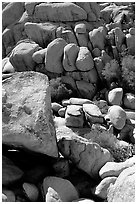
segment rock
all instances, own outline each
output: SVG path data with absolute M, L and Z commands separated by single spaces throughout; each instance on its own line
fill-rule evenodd
M 78 53 L 80 49 L 76 44 L 67 44 L 64 48 L 64 53 L 63 62 L 63 66 L 66 72 L 67 71 L 73 71 L 77 70 L 75 63 Z
M 78 193 L 76 189 L 71 182 L 66 179 L 63 179 L 58 177 L 54 177 L 50 176 L 52 177 L 46 177 L 43 182 L 43 186 L 44 194 L 46 195 L 48 191 L 48 189 L 49 187 L 53 189 L 57 192 L 58 196 L 62 202 L 70 202 L 74 200 L 79 198 Z M 46 198 L 45 202 L 47 200 Z
M 64 158 L 60 158 L 58 161 L 53 164 L 53 168 L 55 172 L 55 176 L 63 178 L 68 177 L 70 173 L 69 161 L 68 160 Z
M 88 33 L 83 34 L 79 33 L 76 33 L 77 40 L 80 47 L 88 47 L 89 51 L 90 50 L 89 45 L 90 41 L 89 43 L 88 34 Z
M 120 105 L 118 106 L 122 105 L 123 91 L 123 89 L 121 88 L 115 88 L 110 91 L 109 92 L 107 97 L 108 101 L 109 104 L 112 105 Z
M 102 180 L 99 184 L 92 189 L 91 190 L 92 193 L 99 197 L 103 199 L 106 199 L 107 197 L 107 192 L 109 188 L 110 185 L 115 183 L 115 182 L 117 178 L 118 177 L 112 176 L 111 177 L 107 177 Z
M 129 54 L 134 55 L 135 55 L 135 35 L 131 35 L 130 33 L 128 34 L 126 34 L 126 42 L 129 53 Z
M 128 110 L 128 108 L 134 110 L 135 110 L 135 95 L 131 93 L 126 93 L 123 99 L 123 103 L 126 109 L 127 108 Z
M 135 126 L 130 123 L 129 125 L 127 122 L 128 119 L 127 118 L 125 126 L 123 128 L 120 132 L 117 137 L 119 140 L 130 141 L 131 137 L 132 138 L 134 127 Z
M 70 105 L 70 100 L 69 99 L 65 99 L 62 101 L 62 105 L 65 107 L 68 107 L 66 106 Z
M 68 28 L 68 29 L 61 26 L 57 28 L 56 33 L 56 38 L 62 38 L 68 43 L 73 43 L 77 45 L 77 41 L 75 36 L 72 30 L 70 29 L 72 28 Z
M 101 56 L 101 52 L 99 48 L 94 48 L 92 51 L 92 53 L 93 57 L 97 57 Z
M 95 68 L 93 68 L 89 71 L 84 72 L 80 72 L 81 78 L 82 79 L 87 82 L 95 84 L 97 84 L 99 77 L 98 79 L 98 75 L 97 72 Z
M 59 116 L 64 118 L 65 117 L 66 107 L 62 107 L 64 108 L 60 108 L 58 111 L 58 114 Z
M 58 103 L 54 102 L 52 103 L 51 104 L 52 110 L 56 112 L 57 112 L 62 108 L 64 107 Z
M 95 123 L 103 123 L 104 121 L 103 116 L 100 110 L 97 105 L 93 104 L 83 104 L 83 110 L 85 114 L 85 116 L 87 120 L 91 125 Z
M 68 76 L 62 76 L 61 78 L 62 82 L 70 86 L 72 89 L 73 90 L 77 92 L 77 89 L 75 81 L 73 78 L 74 77 Z M 72 71 L 72 73 L 73 73 L 73 72 Z
M 9 4 L 3 9 L 2 14 L 2 26 L 4 30 L 7 26 L 8 26 L 16 22 L 22 15 L 25 9 L 24 6 L 24 2 L 9 2 Z
M 5 57 L 2 61 L 2 73 L 14 73 L 15 72 L 15 68 L 13 67 L 9 60 L 10 59 L 6 57 L 6 59 Z
M 115 37 L 115 43 L 117 48 L 119 52 L 121 51 L 121 47 L 125 39 L 125 35 L 122 31 L 121 28 L 117 27 L 114 29 Z
M 131 35 L 135 35 L 135 27 L 134 29 L 133 27 L 129 29 L 129 34 Z
M 97 29 L 93 29 L 93 30 L 89 32 L 89 37 L 91 44 L 92 42 L 93 48 L 99 48 L 100 50 L 104 50 L 105 40 L 105 36 L 106 38 L 107 33 L 104 27 L 102 26 L 98 27 Z
M 65 115 L 66 126 L 75 127 L 83 127 L 84 121 L 84 117 L 83 113 L 82 106 L 78 105 L 68 105 L 66 110 Z
M 134 166 L 127 168 L 121 172 L 116 181 L 114 185 L 110 186 L 107 197 L 107 201 L 110 202 L 135 202 L 135 164 Z
M 73 200 L 73 202 L 78 202 L 82 203 L 91 202 L 95 202 L 93 200 L 84 198 L 81 198 L 77 200 Z
M 129 119 L 135 120 L 135 111 L 127 110 L 125 109 L 126 114 L 126 118 Z
M 59 194 L 58 195 L 57 190 L 56 192 L 53 188 L 49 187 L 47 190 L 46 196 L 45 199 L 46 202 L 62 202 L 62 201 Z
M 6 195 L 2 193 L 2 202 L 7 202 L 8 200 L 7 196 Z
M 135 164 L 135 156 L 132 157 L 123 162 L 108 162 L 100 169 L 99 174 L 102 179 L 106 178 L 107 177 L 114 176 L 118 177 L 123 170 L 132 166 Z
M 61 62 L 63 54 L 64 48 L 67 44 L 65 40 L 61 38 L 58 38 L 52 41 L 52 42 L 48 44 L 47 49 L 47 51 L 45 55 L 45 69 L 50 72 L 60 74 L 64 71 L 63 70 L 62 62 Z
M 37 2 L 25 2 L 25 9 L 30 17 L 31 16 L 32 16 L 34 12 L 35 8 L 35 6 L 39 3 Z
M 90 141 L 76 134 L 76 132 L 72 132 L 72 134 L 68 134 L 68 133 L 67 129 L 65 134 L 62 135 L 62 131 L 63 127 L 60 128 L 62 129 L 56 129 L 57 133 L 58 143 L 59 150 L 64 157 L 67 158 L 73 162 L 77 167 L 85 172 L 91 176 L 91 178 L 95 178 L 98 177 L 98 173 L 100 169 L 107 161 L 111 161 L 112 159 L 112 157 L 110 153 L 107 149 L 101 148 L 102 147 L 98 144 Z
M 111 106 L 108 110 L 108 114 L 107 114 L 109 118 L 111 123 L 112 123 L 115 128 L 120 130 L 124 127 L 126 120 L 126 111 L 125 113 L 124 109 L 117 105 L 115 105 Z
M 8 79 L 3 82 L 3 87 L 8 95 L 7 100 L 5 104 L 3 104 L 3 135 L 2 140 L 3 144 L 26 148 L 32 151 L 41 153 L 49 155 L 49 156 L 58 157 L 58 150 L 56 144 L 55 130 L 51 113 L 51 106 L 50 89 L 47 76 L 40 73 L 34 72 L 22 72 L 20 73 L 15 73 Z M 6 105 L 10 103 L 12 105 L 9 107 Z
M 98 101 L 94 101 L 94 104 L 98 106 L 102 114 L 107 114 L 109 106 L 108 108 L 108 106 L 107 102 L 104 100 L 100 100 Z
M 86 24 L 82 22 L 77 22 L 75 25 L 74 31 L 76 32 L 74 33 L 78 33 L 82 34 L 86 33 Z
M 24 40 L 23 40 L 18 43 L 12 51 L 10 55 L 9 60 L 12 65 L 15 69 L 15 71 L 23 72 L 24 71 L 33 71 L 35 66 L 35 63 L 32 58 L 33 53 L 39 50 L 40 49 L 39 45 L 32 41 L 28 39 Z
M 43 49 L 42 49 L 35 52 L 34 53 L 32 56 L 32 59 L 38 64 L 43 63 L 45 59 L 46 51 L 47 53 L 47 48 Z
M 87 18 L 87 13 L 81 8 L 73 3 L 65 2 L 63 3 L 40 3 L 40 4 L 35 6 L 35 10 L 33 16 L 34 19 L 38 19 L 44 22 L 49 21 L 54 22 L 58 22 L 75 21 L 86 20 Z
M 90 52 L 87 47 L 80 47 L 80 48 L 77 59 L 76 60 L 76 66 L 78 70 L 83 71 L 87 71 L 91 70 L 94 66 L 94 64 L 92 56 Z
M 80 81 L 76 81 L 77 88 L 80 93 L 80 95 L 84 98 L 88 98 L 86 99 L 92 100 L 96 92 L 96 85 L 94 85 L 91 83 L 86 82 L 82 80 Z
M 112 59 L 106 52 L 107 51 L 103 50 L 101 52 L 101 57 L 104 64 L 105 66 L 105 64 L 110 62 Z
M 2 156 L 2 185 L 8 185 L 13 183 L 19 180 L 23 175 L 23 171 L 21 170 L 15 165 L 14 164 L 11 160 L 4 156 Z
M 109 5 L 105 5 L 104 8 L 102 8 L 100 12 L 101 14 L 101 18 L 105 20 L 104 21 L 107 23 L 110 23 L 111 21 L 111 15 L 114 9 L 115 7 L 116 9 L 116 5 L 114 4 L 110 5 L 109 3 Z
M 5 202 L 16 202 L 16 200 L 14 192 L 10 190 L 5 189 L 3 190 L 2 191 L 2 192 L 7 198 Z
M 89 103 L 93 104 L 93 102 L 92 101 L 88 99 L 78 98 L 73 98 L 73 97 L 69 99 L 70 104 L 73 105 L 79 105 L 88 104 L 86 103 L 91 104 Z
M 38 200 L 39 192 L 37 187 L 33 184 L 27 183 L 23 183 L 23 188 L 26 194 L 30 201 L 35 202 Z
M 103 61 L 101 57 L 95 57 L 94 59 L 95 67 L 97 71 L 98 75 L 100 79 L 103 79 L 102 72 L 102 71 L 104 67 Z

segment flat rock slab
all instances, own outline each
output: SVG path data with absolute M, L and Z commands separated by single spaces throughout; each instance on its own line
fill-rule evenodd
M 51 110 L 51 105 L 50 90 L 47 76 L 40 73 L 34 72 L 21 72 L 14 74 L 3 82 L 3 89 L 5 90 L 3 95 L 4 99 L 2 111 L 3 129 L 3 135 L 2 140 L 3 144 L 11 145 L 13 146 L 26 148 L 32 151 L 41 153 L 49 155 L 49 156 L 58 157 L 58 151 L 56 143 L 55 130 L 52 117 Z

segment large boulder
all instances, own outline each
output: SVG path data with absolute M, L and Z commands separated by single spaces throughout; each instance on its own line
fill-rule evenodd
M 108 191 L 107 196 L 107 201 L 110 202 L 135 202 L 135 164 L 134 166 L 127 168 L 121 172 L 116 181 L 114 185 L 111 185 Z
M 47 48 L 47 52 L 45 54 L 45 69 L 50 72 L 59 74 L 63 72 L 62 57 L 63 57 L 64 49 L 64 48 L 67 44 L 65 40 L 61 38 L 56 38 L 56 39 L 52 41 L 52 42 L 48 44 Z
M 51 110 L 51 106 L 50 89 L 47 76 L 40 73 L 34 72 L 23 72 L 19 73 L 15 73 L 9 78 L 3 82 L 3 89 L 5 90 L 5 94 L 3 94 L 4 99 L 3 106 L 2 118 L 3 122 L 3 136 L 2 140 L 3 144 L 12 145 L 12 146 L 21 147 L 28 149 L 35 152 L 38 152 L 49 155 L 49 156 L 58 157 L 58 151 L 56 143 L 55 130 L 52 117 Z
M 36 5 L 35 10 L 33 16 L 33 17 L 35 20 L 48 21 L 57 22 L 62 21 L 60 22 L 73 21 L 86 20 L 87 18 L 87 14 L 85 10 L 84 10 L 80 7 L 74 4 L 74 3 L 65 2 L 63 3 L 42 3 L 38 5 Z

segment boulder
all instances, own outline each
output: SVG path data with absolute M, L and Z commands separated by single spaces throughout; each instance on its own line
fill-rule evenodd
M 126 93 L 123 99 L 123 105 L 126 107 L 124 108 L 135 110 L 135 95 L 131 93 Z
M 81 79 L 82 79 L 87 82 L 95 84 L 97 84 L 98 80 L 98 76 L 97 72 L 95 68 L 93 68 L 89 71 L 84 72 L 80 72 Z
M 38 20 L 37 19 L 44 22 L 46 21 L 57 22 L 75 21 L 86 20 L 87 18 L 87 14 L 85 10 L 84 10 L 80 7 L 73 3 L 65 2 L 63 3 L 40 3 L 40 4 L 35 6 L 35 10 L 33 16 L 34 20 Z
M 127 168 L 121 172 L 116 181 L 114 185 L 110 186 L 110 187 L 107 194 L 107 201 L 110 202 L 135 202 L 135 165 L 134 165 L 131 167 Z
M 6 196 L 6 200 L 3 202 L 16 202 L 16 200 L 15 193 L 11 190 L 4 189 L 3 191 L 2 189 L 2 193 Z
M 63 72 L 62 60 L 64 49 L 64 48 L 67 44 L 65 40 L 61 38 L 56 38 L 56 39 L 52 41 L 52 42 L 48 44 L 47 48 L 47 52 L 45 54 L 45 69 L 50 72 L 60 74 Z
M 3 59 L 2 62 L 2 73 L 14 73 L 15 71 L 15 69 L 10 62 L 8 57 L 7 57 Z
M 66 110 L 65 115 L 66 126 L 71 127 L 83 127 L 84 121 L 84 117 L 83 113 L 82 106 L 78 105 L 68 105 Z
M 86 24 L 82 22 L 77 22 L 75 25 L 74 32 L 75 30 L 75 33 L 83 34 L 86 33 Z
M 121 88 L 116 88 L 112 89 L 112 90 L 108 92 L 107 99 L 109 104 L 112 105 L 117 105 L 121 106 L 122 105 L 123 93 L 123 89 Z
M 115 182 L 117 178 L 118 177 L 112 176 L 111 177 L 107 177 L 102 180 L 101 181 L 98 185 L 91 189 L 92 194 L 93 194 L 103 199 L 106 199 L 107 197 L 107 192 L 109 188 L 110 185 L 115 183 Z
M 25 192 L 27 196 L 31 202 L 36 202 L 38 199 L 39 195 L 39 191 L 37 187 L 36 186 L 36 185 L 28 183 L 23 183 L 22 188 L 23 186 L 23 189 Z
M 37 64 L 44 63 L 45 59 L 46 51 L 47 53 L 47 48 L 43 49 L 41 49 L 33 53 L 32 58 Z
M 61 178 L 57 177 L 49 176 L 50 177 L 46 177 L 43 182 L 43 188 L 45 196 L 45 201 L 49 202 L 48 201 L 50 200 L 47 200 L 47 193 L 49 189 L 50 188 L 55 189 L 53 190 L 57 192 L 57 193 L 55 197 L 55 201 L 57 196 L 59 201 L 60 199 L 63 202 L 70 202 L 74 200 L 79 198 L 79 197 L 78 193 L 76 189 L 71 182 L 66 179 Z
M 108 113 L 107 114 L 110 121 L 116 129 L 121 130 L 124 126 L 126 122 L 126 116 L 127 118 L 126 113 L 124 110 L 124 109 L 117 105 L 114 105 L 112 106 L 108 109 Z
M 58 157 L 58 151 L 56 143 L 55 130 L 52 117 L 51 110 L 51 104 L 50 89 L 48 80 L 47 76 L 40 73 L 34 72 L 22 72 L 20 73 L 15 73 L 8 79 L 3 82 L 3 87 L 7 95 L 7 99 L 3 106 L 2 121 L 3 119 L 3 135 L 2 140 L 3 144 L 12 145 L 12 146 L 21 147 L 28 149 L 35 152 L 38 152 L 49 155 L 49 156 Z
M 96 91 L 96 87 L 97 89 L 96 85 L 94 85 L 91 83 L 86 82 L 82 80 L 78 81 L 76 81 L 76 85 L 78 90 L 80 94 L 83 98 L 88 98 L 86 99 L 92 100 L 95 95 Z
M 57 112 L 62 108 L 64 107 L 58 103 L 54 102 L 52 103 L 51 104 L 52 110 L 56 112 Z
M 99 48 L 95 48 L 92 50 L 92 54 L 94 58 L 96 57 L 100 57 L 101 56 L 101 52 Z
M 46 203 L 47 202 L 62 202 L 62 201 L 58 192 L 53 189 L 55 188 L 48 187 L 45 198 Z
M 83 110 L 85 114 L 85 116 L 87 120 L 91 125 L 95 123 L 103 123 L 104 121 L 103 115 L 102 114 L 98 106 L 94 104 L 83 104 Z
M 62 76 L 61 79 L 63 83 L 69 85 L 72 89 L 73 90 L 77 92 L 77 89 L 75 81 L 72 76 L 70 76 L 66 75 L 68 76 Z M 73 72 L 72 71 L 72 73 L 73 73 Z
M 128 119 L 135 120 L 135 111 L 133 111 L 129 109 L 127 109 L 129 110 L 125 109 L 126 115 L 127 120 Z
M 33 71 L 35 67 L 35 63 L 32 58 L 33 53 L 39 50 L 40 49 L 39 45 L 32 41 L 28 39 L 24 40 L 23 40 L 18 43 L 12 51 L 10 55 L 9 60 L 12 65 L 15 69 L 15 71 L 23 72 L 24 71 Z
M 63 62 L 63 66 L 66 72 L 67 70 L 68 72 L 77 70 L 75 63 L 76 59 L 78 55 L 78 53 L 80 49 L 76 44 L 70 43 L 72 44 L 67 44 L 64 48 L 64 53 Z
M 39 3 L 37 2 L 25 2 L 25 10 L 26 10 L 28 15 L 31 16 L 33 15 L 35 8 L 35 6 Z
M 118 177 L 123 170 L 132 166 L 135 165 L 135 156 L 132 157 L 123 162 L 108 162 L 100 169 L 99 174 L 102 179 L 106 178 L 107 177 L 114 176 Z
M 89 46 L 90 41 L 89 43 L 88 34 L 89 33 L 80 34 L 82 33 L 76 33 L 77 41 L 78 41 L 78 45 L 81 47 L 88 47 L 88 48 L 89 50 L 91 49 L 87 46 Z
M 2 185 L 9 185 L 19 180 L 20 180 L 23 175 L 23 171 L 18 168 L 11 160 L 4 156 L 2 156 Z
M 89 103 L 93 104 L 93 102 L 92 101 L 88 99 L 78 98 L 70 98 L 69 101 L 71 105 L 79 105 L 88 104 L 86 103 L 91 104 Z
M 58 114 L 59 116 L 64 118 L 65 117 L 66 107 L 62 107 L 64 108 L 60 108 L 58 111 Z
M 78 70 L 83 71 L 87 71 L 91 70 L 94 66 L 94 64 L 92 56 L 90 52 L 87 47 L 80 47 L 80 48 L 77 59 L 76 60 L 76 66 Z
M 57 28 L 56 33 L 56 38 L 62 38 L 68 43 L 73 43 L 77 45 L 77 41 L 72 29 L 71 28 L 71 27 L 66 28 L 61 26 Z

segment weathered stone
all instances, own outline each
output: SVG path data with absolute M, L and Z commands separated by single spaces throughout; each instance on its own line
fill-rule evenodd
M 76 81 L 77 88 L 80 93 L 80 95 L 84 98 L 86 98 L 92 100 L 96 92 L 96 85 L 94 85 L 91 83 L 86 82 L 81 80 L 82 81 Z
M 75 63 L 76 59 L 78 55 L 78 53 L 80 49 L 76 44 L 69 44 L 65 46 L 64 49 L 63 65 L 63 66 L 65 70 L 71 72 L 69 71 L 73 71 L 77 70 Z
M 21 171 L 17 166 L 14 165 L 14 164 L 11 160 L 4 156 L 2 156 L 2 184 L 4 185 L 8 185 L 13 183 L 19 180 L 23 175 L 22 169 Z
M 109 188 L 110 185 L 115 183 L 115 182 L 117 178 L 118 177 L 112 176 L 111 177 L 107 177 L 102 180 L 97 186 L 92 189 L 91 190 L 92 193 L 99 197 L 103 199 L 106 199 L 107 197 L 107 192 Z
M 94 66 L 94 64 L 92 56 L 90 52 L 87 47 L 80 47 L 80 48 L 77 59 L 76 60 L 76 66 L 78 70 L 83 71 L 87 71 L 91 70 Z
M 87 13 L 81 8 L 73 3 L 65 2 L 63 3 L 42 3 L 38 5 L 36 5 L 35 10 L 33 16 L 33 18 L 37 20 L 38 19 L 42 21 L 60 22 L 73 21 L 86 20 L 87 18 Z
M 123 99 L 123 103 L 125 107 L 130 109 L 135 110 L 135 95 L 131 93 L 126 93 Z
M 66 110 L 65 115 L 66 126 L 75 127 L 83 127 L 84 121 L 84 117 L 83 113 L 82 106 L 78 105 L 68 105 Z
M 63 54 L 64 48 L 67 44 L 65 40 L 61 38 L 58 38 L 52 41 L 52 42 L 48 44 L 47 49 L 47 51 L 45 55 L 45 69 L 50 72 L 57 73 L 59 74 L 63 72 L 63 69 L 62 62 L 61 62 Z
M 45 198 L 49 187 L 53 189 L 57 192 L 58 196 L 62 202 L 70 202 L 74 200 L 79 198 L 79 197 L 78 193 L 76 189 L 71 182 L 66 179 L 63 179 L 58 177 L 54 177 L 50 176 L 52 177 L 46 177 L 43 182 L 43 188 L 45 196 Z M 46 202 L 46 199 L 45 200 Z
M 101 52 L 99 48 L 94 48 L 92 51 L 92 53 L 93 57 L 97 57 L 101 56 Z
M 7 197 L 6 202 L 16 202 L 16 200 L 14 192 L 10 190 L 5 189 L 1 191 L 3 192 L 3 194 Z
M 75 80 L 79 80 L 77 81 L 81 80 L 81 72 L 79 71 L 74 71 L 72 72 L 67 72 L 65 73 L 67 77 L 70 76 Z
M 102 114 L 106 114 L 108 111 L 108 107 L 109 109 L 107 102 L 104 100 L 100 100 L 98 101 L 94 101 L 94 104 L 98 106 Z
M 47 76 L 36 72 L 24 72 L 20 73 L 15 73 L 8 79 L 3 82 L 3 87 L 7 94 L 7 100 L 5 104 L 3 104 L 3 135 L 2 142 L 5 144 L 21 147 L 21 146 L 35 152 L 40 152 L 54 157 L 58 157 L 58 152 L 56 144 L 55 130 L 51 113 L 51 106 L 50 89 Z M 10 103 L 11 105 L 10 107 L 6 106 Z
M 61 117 L 65 117 L 66 107 L 62 107 L 64 108 L 60 108 L 58 112 L 58 115 Z
M 8 57 L 7 57 L 3 59 L 2 62 L 2 73 L 14 73 L 15 71 L 15 69 L 10 62 Z
M 56 33 L 56 38 L 62 38 L 68 43 L 73 43 L 77 45 L 77 41 L 75 36 L 72 30 L 70 29 L 72 28 L 68 28 L 68 29 L 61 26 L 57 28 Z
M 104 119 L 103 120 L 103 116 L 100 110 L 97 105 L 93 104 L 83 104 L 83 110 L 85 114 L 86 118 L 89 122 L 91 125 L 95 123 L 103 123 Z
M 75 25 L 74 31 L 76 32 L 74 33 L 80 33 L 81 34 L 86 33 L 86 24 L 81 22 L 77 22 Z
M 58 112 L 63 106 L 58 103 L 54 102 L 50 104 L 52 105 L 51 106 L 53 111 Z
M 28 40 L 23 40 L 18 43 L 12 51 L 9 59 L 10 63 L 12 64 L 16 71 L 22 72 L 23 71 L 33 71 L 35 66 L 35 63 L 32 58 L 33 53 L 39 50 L 40 49 L 39 45 L 34 42 L 30 41 L 32 40 L 26 39 Z
M 120 132 L 117 137 L 119 140 L 125 140 L 123 141 L 128 140 L 128 141 L 131 140 L 133 133 L 134 127 L 135 126 L 131 124 L 131 121 L 129 125 L 127 122 L 127 120 L 130 120 L 128 119 L 127 118 L 125 126 L 123 128 Z
M 60 160 L 59 160 L 53 164 L 53 168 L 55 172 L 55 176 L 63 178 L 68 177 L 70 172 L 69 161 L 68 160 L 64 158 L 60 158 Z
M 123 89 L 121 88 L 115 88 L 110 91 L 109 92 L 107 98 L 109 104 L 112 105 L 120 105 L 118 106 L 122 105 L 123 91 Z
M 129 29 L 130 36 L 131 35 L 135 35 L 135 27 L 134 29 L 133 27 Z
M 114 176 L 118 177 L 123 170 L 132 166 L 135 164 L 135 156 L 132 157 L 123 162 L 108 162 L 100 169 L 99 174 L 102 179 L 106 178 L 107 177 Z
M 125 113 L 124 109 L 117 105 L 115 105 L 111 106 L 108 110 L 108 116 L 110 120 L 110 121 L 113 125 L 115 128 L 120 130 L 124 127 L 126 120 L 126 111 Z
M 105 5 L 104 8 L 102 8 L 100 12 L 101 14 L 101 18 L 103 18 L 106 23 L 110 23 L 111 19 L 111 15 L 114 9 L 115 7 L 116 9 L 116 5 L 114 4 L 110 5 Z
M 38 3 L 39 2 L 25 2 L 25 8 L 29 16 L 32 16 L 33 12 L 34 14 L 35 7 Z
M 78 98 L 70 98 L 69 100 L 70 104 L 75 105 L 82 105 L 87 103 L 90 104 L 90 103 L 93 104 L 93 102 L 92 101 L 88 99 Z
M 32 56 L 32 58 L 37 64 L 42 63 L 44 62 L 46 53 L 47 52 L 47 48 L 43 49 L 41 49 L 35 52 L 34 53 Z
M 109 191 L 108 189 L 107 200 L 109 202 L 135 202 L 135 164 L 134 166 L 127 168 L 121 172 L 116 181 L 114 185 L 110 186 Z
M 77 41 L 78 41 L 78 45 L 81 47 L 88 47 L 89 40 L 88 37 L 88 33 L 83 34 L 79 33 L 76 33 Z

